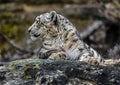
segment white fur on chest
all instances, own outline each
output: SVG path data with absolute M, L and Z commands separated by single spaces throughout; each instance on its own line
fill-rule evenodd
M 78 49 L 70 50 L 72 49 L 67 49 L 66 52 L 70 59 L 75 59 L 79 56 L 79 52 Z

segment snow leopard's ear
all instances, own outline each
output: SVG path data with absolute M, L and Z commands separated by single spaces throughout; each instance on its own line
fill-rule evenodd
M 56 11 L 51 11 L 50 13 L 51 21 L 56 21 L 57 17 L 57 15 Z

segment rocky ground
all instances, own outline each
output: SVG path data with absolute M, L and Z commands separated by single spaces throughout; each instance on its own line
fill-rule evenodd
M 23 60 L 19 60 L 9 63 L 11 64 L 6 67 L 2 67 L 4 68 L 0 69 L 0 79 L 1 83 L 0 85 L 119 85 L 120 83 L 120 63 L 112 65 L 106 66 L 96 66 L 90 65 L 84 62 L 72 61 L 66 61 L 62 60 L 54 61 L 49 60 L 33 59 L 25 59 Z

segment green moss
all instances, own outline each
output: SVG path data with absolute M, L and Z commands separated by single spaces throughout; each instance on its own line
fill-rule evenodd
M 9 70 L 14 71 L 15 70 L 15 66 L 11 66 L 10 65 Z
M 39 68 L 39 65 L 43 63 L 45 60 L 46 59 L 21 59 L 23 60 L 18 60 L 11 62 L 10 67 L 11 69 L 11 66 L 15 66 L 13 67 L 20 69 L 17 67 L 21 67 L 20 68 L 22 67 L 25 68 L 29 68 L 27 67 L 32 68 L 30 67 L 35 68 Z
M 40 69 L 39 64 L 35 64 L 34 68 L 39 69 L 39 67 Z
M 11 73 L 11 74 L 15 75 L 19 75 L 18 76 L 23 78 L 26 79 L 35 78 L 35 76 L 39 70 L 40 68 L 40 64 L 41 64 L 45 61 L 47 60 L 44 59 L 25 59 L 21 60 L 17 60 L 12 62 L 11 63 L 8 67 L 8 69 Z
M 18 27 L 16 25 L 6 24 L 7 25 L 3 25 L 1 29 L 0 27 L 1 32 L 5 34 L 9 37 L 11 37 L 15 36 L 18 31 Z
M 15 15 L 11 12 L 4 12 L 2 15 L 2 17 L 13 17 Z
M 116 2 L 110 3 L 114 6 L 120 8 L 120 3 Z

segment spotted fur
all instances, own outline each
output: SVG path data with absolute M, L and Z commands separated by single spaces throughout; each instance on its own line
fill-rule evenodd
M 51 11 L 50 13 L 45 13 L 40 15 L 36 17 L 35 21 L 28 30 L 31 36 L 31 39 L 36 40 L 34 39 L 40 38 L 43 40 L 42 45 L 38 53 L 39 53 L 39 57 L 42 58 L 55 59 L 53 60 L 60 59 L 66 59 L 75 60 L 84 61 L 93 64 L 99 64 L 103 62 L 104 62 L 103 58 L 93 49 L 83 42 L 80 38 L 79 33 L 70 21 L 66 18 L 61 15 L 56 13 L 55 11 Z

